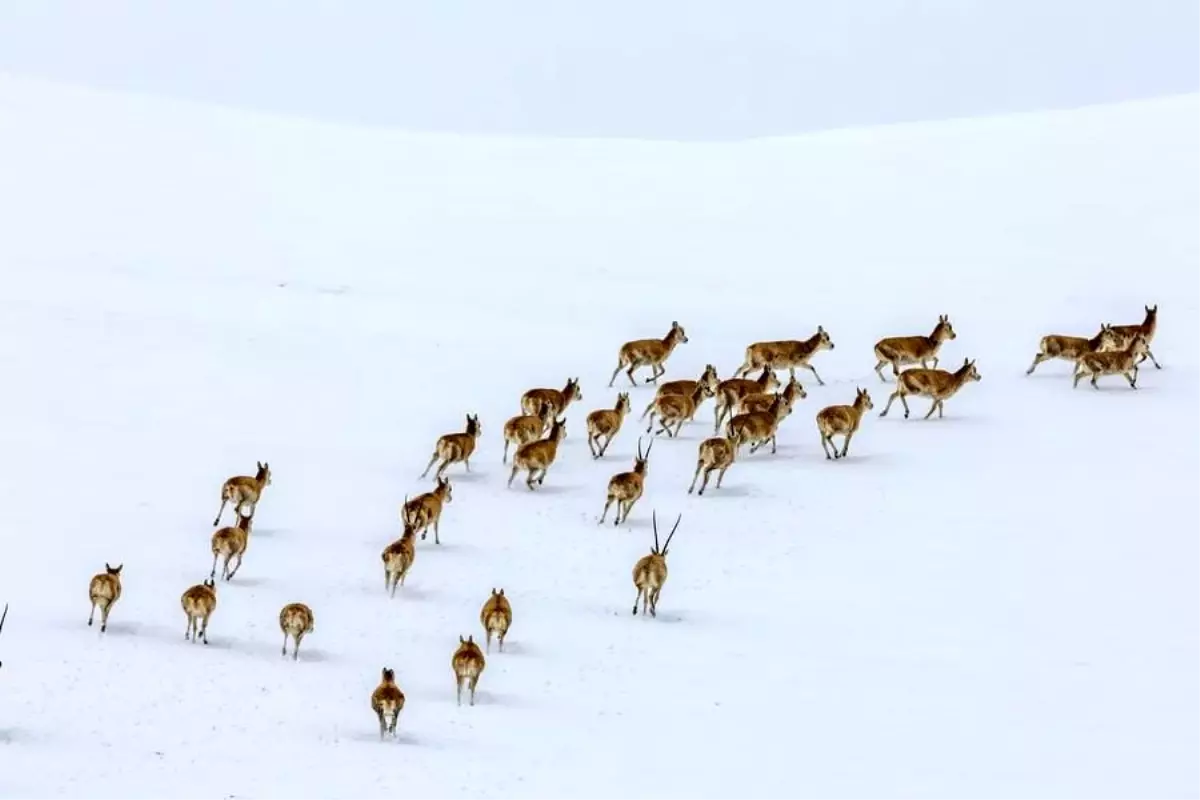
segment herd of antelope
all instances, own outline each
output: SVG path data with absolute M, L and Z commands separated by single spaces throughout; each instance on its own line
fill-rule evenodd
M 602 525 L 614 505 L 613 525 L 624 523 L 643 494 L 650 454 L 659 433 L 673 440 L 709 397 L 715 400 L 713 436 L 702 440 L 688 493 L 704 494 L 714 471 L 716 490 L 744 445 L 752 454 L 769 443 L 774 454 L 779 426 L 808 394 L 794 375 L 797 368 L 809 370 L 819 385 L 825 385 L 811 361 L 819 351 L 835 349 L 829 333 L 821 326 L 806 340 L 756 342 L 746 348 L 744 361 L 731 377 L 721 381 L 715 366 L 708 364 L 698 378 L 663 382 L 642 414 L 650 440 L 643 449 L 641 437 L 631 470 L 611 476 L 598 522 Z M 938 369 L 941 346 L 957 336 L 947 315 L 941 315 L 930 334 L 883 338 L 874 345 L 876 375 L 886 383 L 883 367 L 890 365 L 895 387 L 879 416 L 884 417 L 898 398 L 909 417 L 908 396 L 921 396 L 931 400 L 925 419 L 943 415 L 945 401 L 981 376 L 971 358 L 953 371 Z M 208 578 L 183 592 L 180 602 L 186 618 L 185 640 L 207 644 L 209 622 L 217 606 L 217 570 L 225 583 L 234 580 L 247 549 L 256 508 L 272 478 L 269 463 L 258 463 L 255 475 L 230 477 L 221 487 L 221 504 L 213 525 L 218 526 L 227 504 L 237 517 L 232 526 L 218 528 L 211 536 L 212 565 Z M 405 499 L 400 510 L 402 536 L 381 551 L 386 591 L 393 598 L 415 562 L 417 533 L 423 541 L 432 527 L 435 545 L 440 544 L 440 521 L 444 507 L 453 499 L 447 468 L 460 463 L 467 472 L 484 428 L 476 415 L 467 414 L 465 430 L 439 436 L 422 478 L 436 465 L 433 490 Z M 1073 361 L 1073 387 L 1086 376 L 1096 389 L 1099 377 L 1121 375 L 1136 390 L 1139 365 L 1147 359 L 1161 369 L 1150 348 L 1157 327 L 1157 306 L 1146 306 L 1142 324 L 1105 325 L 1091 338 L 1055 334 L 1043 336 L 1027 375 L 1048 359 Z M 513 448 L 508 488 L 521 472 L 530 491 L 543 484 L 567 431 L 566 410 L 583 397 L 578 378 L 572 378 L 560 389 L 534 387 L 520 396 L 520 413 L 503 424 L 503 464 Z M 492 588 L 479 613 L 486 648 L 462 635 L 450 659 L 460 706 L 465 686 L 471 706 L 494 637 L 501 653 L 514 616 L 504 589 Z M 875 408 L 867 389 L 858 388 L 852 404 L 825 406 L 814 417 L 826 459 L 844 459 L 866 411 Z M 621 346 L 609 388 L 623 368 L 631 386 L 636 387 L 635 370 L 650 368 L 646 383 L 657 383 L 673 350 L 688 339 L 683 327 L 675 321 L 664 338 L 629 341 Z M 682 515 L 660 545 L 656 514 L 652 512 L 654 547 L 636 562 L 632 574 L 636 594 L 632 612 L 655 617 L 660 594 L 668 576 L 666 557 Z M 621 391 L 612 407 L 590 411 L 584 419 L 591 458 L 601 460 L 633 407 L 629 392 Z M 378 720 L 381 739 L 394 733 L 405 699 L 391 668 L 385 667 L 369 702 Z M 101 634 L 106 631 L 110 613 L 122 594 L 122 563 L 91 578 L 89 627 L 99 609 Z M 290 640 L 295 661 L 303 638 L 314 630 L 314 612 L 304 603 L 292 602 L 278 613 L 285 657 Z M 787 369 L 789 381 L 782 385 L 775 373 Z M 833 437 L 842 436 L 840 453 Z

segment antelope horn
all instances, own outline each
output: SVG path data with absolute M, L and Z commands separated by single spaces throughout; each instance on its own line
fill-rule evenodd
M 2 631 L 7 615 L 8 611 L 8 604 L 6 603 L 3 613 L 0 617 L 0 631 Z
M 644 457 L 642 453 L 641 438 L 640 436 L 637 442 L 637 460 L 641 461 Z
M 662 554 L 665 555 L 669 546 L 670 542 L 674 535 L 681 521 L 681 514 L 680 514 L 669 535 L 662 549 Z
M 654 439 L 652 438 L 650 443 L 646 450 L 645 454 L 644 459 L 648 457 L 653 446 Z
M 659 551 L 659 543 L 657 530 L 656 515 L 656 511 L 652 511 L 652 524 L 654 533 L 655 545 L 654 547 L 655 551 Z

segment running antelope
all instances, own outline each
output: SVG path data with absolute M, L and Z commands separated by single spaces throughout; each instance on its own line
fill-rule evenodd
M 712 392 L 710 385 L 706 383 L 698 383 L 690 395 L 679 395 L 673 394 L 661 395 L 655 398 L 646 432 L 650 434 L 657 416 L 661 427 L 654 435 L 666 432 L 670 438 L 677 436 L 685 422 L 691 421 L 705 398 L 711 396 Z M 674 424 L 674 432 L 670 427 Z
M 721 423 L 727 418 L 733 416 L 735 410 L 742 397 L 752 394 L 760 394 L 769 393 L 781 385 L 770 366 L 764 368 L 757 379 L 731 378 L 720 382 L 717 389 L 714 428 L 714 433 L 719 432 Z
M 221 505 L 212 525 L 217 526 L 227 502 L 232 503 L 236 513 L 244 513 L 243 507 L 249 505 L 249 515 L 253 515 L 256 506 L 266 486 L 271 485 L 271 472 L 267 462 L 256 462 L 257 470 L 254 477 L 244 476 L 231 477 L 224 482 L 221 492 Z
M 415 559 L 415 529 L 406 521 L 401 538 L 386 546 L 381 555 L 385 571 L 385 591 L 390 591 L 390 596 L 394 598 L 397 585 L 403 585 L 407 574 Z
M 1090 382 L 1094 388 L 1098 390 L 1097 378 L 1107 375 L 1123 375 L 1133 389 L 1137 389 L 1138 364 L 1148 351 L 1148 345 L 1144 336 L 1139 333 L 1134 335 L 1129 347 L 1121 350 L 1089 353 L 1082 356 L 1077 363 L 1077 370 L 1074 375 L 1073 387 L 1077 387 L 1080 380 L 1086 376 L 1090 376 Z
M 392 669 L 384 667 L 381 674 L 381 682 L 373 692 L 371 696 L 371 708 L 376 713 L 380 727 L 380 738 L 382 742 L 387 734 L 395 737 L 398 717 L 405 704 L 405 696 L 395 683 L 395 675 Z
M 113 567 L 105 562 L 105 572 L 95 575 L 91 580 L 89 586 L 89 594 L 91 602 L 91 613 L 87 624 L 92 627 L 95 612 L 98 606 L 101 613 L 101 633 L 106 632 L 108 618 L 112 607 L 120 597 L 122 592 L 122 587 L 120 575 L 123 568 L 123 564 Z
M 758 368 L 767 367 L 774 369 L 788 369 L 791 377 L 795 377 L 795 368 L 803 367 L 811 371 L 819 384 L 825 385 L 815 369 L 809 362 L 816 353 L 824 349 L 834 350 L 834 344 L 823 327 L 819 326 L 817 332 L 805 341 L 792 340 L 759 342 L 747 346 L 744 364 L 735 373 L 735 377 L 741 377 Z
M 1134 336 L 1138 334 L 1142 335 L 1145 341 L 1145 352 L 1139 359 L 1138 364 L 1148 357 L 1157 369 L 1162 369 L 1154 357 L 1149 348 L 1156 332 L 1157 324 L 1157 304 L 1153 307 L 1145 306 L 1145 318 L 1141 324 L 1133 325 L 1121 325 L 1113 326 L 1113 331 L 1117 336 L 1118 341 L 1111 348 L 1115 350 L 1125 349 L 1131 346 Z
M 211 548 L 213 555 L 213 563 L 209 578 L 215 578 L 218 559 L 223 556 L 222 578 L 229 582 L 240 567 L 247 547 L 253 520 L 253 516 L 247 516 L 239 514 L 235 526 L 221 528 L 214 532 L 211 538 Z M 236 557 L 236 565 L 230 570 L 230 561 Z
M 294 640 L 293 660 L 298 660 L 298 650 L 304 636 L 314 630 L 314 617 L 310 608 L 302 603 L 290 603 L 282 608 L 279 617 L 279 623 L 284 636 L 284 640 L 281 655 L 285 656 L 289 637 Z
M 717 471 L 716 489 L 720 488 L 725 472 L 734 461 L 740 443 L 736 433 L 731 437 L 714 437 L 707 439 L 700 444 L 696 469 L 688 493 L 691 494 L 695 489 L 696 481 L 702 470 L 704 474 L 698 494 L 702 496 L 708 483 L 711 473 Z
M 486 665 L 484 654 L 473 640 L 473 636 L 468 636 L 465 640 L 460 636 L 460 644 L 452 657 L 452 668 L 455 674 L 457 690 L 457 702 L 461 707 L 461 698 L 464 682 L 468 685 L 470 693 L 470 706 L 474 705 L 476 687 L 478 680 Z
M 739 414 L 730 419 L 726 427 L 727 436 L 734 438 L 740 443 L 749 444 L 751 454 L 770 441 L 772 454 L 776 453 L 776 440 L 778 425 L 790 412 L 782 396 L 777 394 L 767 411 Z
M 536 415 L 523 414 L 512 417 L 505 424 L 503 428 L 504 444 L 502 463 L 507 464 L 507 456 L 510 444 L 517 448 L 522 445 L 536 440 L 545 434 L 554 421 L 554 408 L 548 403 L 542 402 L 539 410 Z
M 630 395 L 626 392 L 621 392 L 618 396 L 615 408 L 595 410 L 589 413 L 586 419 L 586 423 L 588 434 L 588 444 L 594 458 L 599 458 L 603 456 L 611 442 L 622 426 L 625 417 L 631 409 Z M 601 447 L 600 441 L 603 436 L 604 442 Z
M 556 457 L 558 445 L 566 434 L 566 420 L 556 419 L 545 438 L 522 445 L 514 455 L 513 465 L 507 485 L 511 487 L 512 482 L 520 470 L 527 471 L 526 483 L 529 490 L 533 491 L 535 483 L 541 485 L 549 467 L 553 464 Z
M 837 459 L 846 457 L 851 439 L 860 426 L 862 417 L 865 411 L 875 408 L 867 390 L 857 388 L 855 402 L 851 405 L 835 405 L 824 408 L 815 416 L 821 439 L 821 443 L 827 459 Z M 840 455 L 832 439 L 833 435 L 844 435 L 844 443 Z M 832 446 L 832 456 L 830 451 Z
M 578 378 L 572 378 L 567 381 L 563 389 L 537 388 L 529 390 L 522 395 L 520 402 L 521 407 L 526 415 L 533 415 L 538 414 L 542 403 L 550 404 L 552 411 L 552 418 L 556 419 L 563 415 L 570 403 L 583 400 Z
M 713 364 L 708 364 L 698 380 L 688 379 L 682 379 L 670 381 L 658 385 L 655 397 L 666 395 L 682 395 L 691 396 L 699 384 L 709 385 L 710 395 L 715 396 L 720 383 L 716 368 Z M 640 419 L 644 420 L 654 407 L 653 399 L 647 406 Z
M 771 392 L 755 392 L 741 397 L 737 406 L 737 413 L 746 413 L 756 411 L 765 411 L 771 406 L 776 394 Z M 794 378 L 790 378 L 788 383 L 779 394 L 783 397 L 789 413 L 793 410 L 795 400 L 807 398 L 807 393 L 799 382 Z
M 1114 350 L 1120 342 L 1120 338 L 1109 324 L 1103 324 L 1099 333 L 1090 338 L 1061 335 L 1046 335 L 1039 341 L 1039 351 L 1025 374 L 1030 375 L 1042 362 L 1054 359 L 1061 359 L 1076 362 L 1083 356 L 1089 353 Z
M 439 478 L 434 489 L 404 502 L 401 513 L 401 521 L 407 526 L 411 525 L 415 530 L 420 532 L 422 541 L 426 539 L 428 529 L 432 524 L 435 534 L 435 544 L 440 544 L 440 516 L 445 505 L 452 501 L 452 488 L 449 478 Z
M 603 524 L 610 507 L 614 502 L 618 505 L 614 521 L 614 527 L 627 518 L 632 508 L 643 493 L 649 455 L 653 445 L 653 438 L 643 456 L 640 439 L 632 471 L 620 473 L 612 477 L 608 484 L 606 501 L 598 524 Z
M 208 622 L 217 604 L 216 583 L 211 577 L 201 584 L 195 585 L 186 590 L 181 597 L 181 605 L 188 619 L 188 626 L 185 632 L 185 640 L 190 638 L 194 644 L 199 636 L 203 640 L 204 644 L 208 645 L 207 632 Z
M 938 369 L 912 368 L 901 373 L 897 379 L 897 387 L 890 397 L 880 417 L 886 416 L 894 400 L 899 398 L 903 404 L 905 418 L 909 418 L 909 408 L 905 396 L 914 395 L 929 397 L 932 401 L 930 409 L 923 419 L 928 419 L 936 408 L 939 418 L 942 418 L 944 401 L 953 396 L 969 381 L 980 381 L 981 377 L 972 360 L 964 359 L 963 365 L 953 373 Z
M 646 339 L 630 341 L 621 346 L 618 357 L 618 364 L 611 376 L 609 386 L 611 387 L 618 373 L 624 368 L 631 384 L 637 386 L 634 376 L 635 369 L 645 366 L 651 367 L 652 375 L 644 381 L 650 383 L 654 382 L 665 373 L 664 363 L 678 344 L 689 342 L 684 329 L 677 321 L 672 321 L 672 327 L 663 339 Z
M 490 653 L 490 645 L 493 635 L 497 637 L 500 652 L 503 652 L 505 638 L 512 622 L 512 608 L 502 588 L 497 591 L 494 587 L 490 596 L 481 609 L 480 619 L 486 635 L 486 649 Z
M 466 432 L 446 434 L 437 439 L 434 452 L 425 470 L 420 477 L 424 478 L 439 458 L 441 461 L 435 474 L 435 479 L 440 480 L 444 471 L 450 464 L 462 462 L 469 473 L 469 459 L 473 453 L 478 439 L 482 433 L 482 428 L 477 415 L 466 414 Z
M 656 512 L 652 512 L 652 521 L 655 542 L 650 554 L 639 559 L 633 568 L 633 581 L 637 590 L 632 613 L 636 616 L 638 601 L 641 600 L 643 614 L 648 613 L 656 618 L 656 608 L 661 590 L 668 576 L 666 559 L 669 545 L 681 520 L 680 514 L 660 551 L 656 520 Z
M 925 368 L 931 362 L 934 369 L 938 364 L 938 353 L 944 341 L 956 339 L 956 334 L 947 315 L 940 315 L 937 324 L 928 336 L 905 336 L 884 338 L 875 344 L 874 353 L 878 361 L 874 369 L 881 380 L 886 382 L 881 369 L 890 362 L 894 376 L 898 376 L 901 366 L 918 363 Z

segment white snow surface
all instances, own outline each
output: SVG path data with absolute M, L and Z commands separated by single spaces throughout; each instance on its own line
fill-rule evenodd
M 0 794 L 7 797 L 759 797 L 1197 797 L 1200 744 L 1198 453 L 1199 97 L 723 144 L 492 139 L 361 130 L 0 78 L 0 340 L 4 538 L 0 599 L 12 607 L 0 643 Z M 632 388 L 634 413 L 603 461 L 589 458 L 582 419 L 629 385 L 606 386 L 622 341 L 662 335 L 676 318 L 691 338 L 669 360 L 667 378 L 695 377 L 709 361 L 727 378 L 753 340 L 807 337 L 823 324 L 837 346 L 813 359 L 826 385 L 799 374 L 810 394 L 781 426 L 778 453 L 746 454 L 704 498 L 687 495 L 698 443 L 712 432 L 711 400 L 678 439 L 655 442 L 645 494 L 626 527 L 596 526 L 609 476 L 629 468 L 650 386 Z M 947 402 L 944 419 L 879 414 L 891 388 L 873 374 L 872 344 L 882 336 L 927 332 L 947 312 L 959 336 L 942 349 L 945 367 L 975 357 L 983 379 Z M 243 569 L 219 590 L 208 646 L 185 642 L 180 593 L 209 574 L 211 523 L 223 479 L 272 464 Z M 456 465 L 439 545 L 422 540 L 405 588 L 386 597 L 379 551 L 399 535 L 399 503 L 433 484 L 418 478 L 439 434 L 460 430 L 469 411 L 485 428 L 469 475 Z M 1135 323 L 1157 302 L 1161 323 L 1136 392 L 1117 377 L 1073 390 L 1065 361 L 1023 375 L 1044 333 L 1091 335 L 1101 322 Z M 523 390 L 580 377 L 584 401 L 568 410 L 568 437 L 541 489 L 507 488 L 500 430 Z M 450 658 L 461 634 L 482 637 L 478 610 L 492 587 L 504 587 L 515 608 L 507 652 L 490 654 L 475 707 L 456 707 Z M 683 514 L 656 620 L 632 615 L 632 564 L 650 550 L 652 509 L 663 524 Z M 850 401 L 865 386 L 876 402 L 843 462 L 823 458 L 813 417 L 823 406 Z M 105 635 L 87 626 L 87 581 L 107 563 L 124 563 L 124 592 Z M 381 743 L 368 699 L 386 665 L 407 695 L 398 740 Z M 280 657 L 279 608 L 306 601 L 317 619 L 297 662 Z

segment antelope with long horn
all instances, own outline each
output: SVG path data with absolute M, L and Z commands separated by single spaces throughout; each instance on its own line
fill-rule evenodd
M 668 575 L 666 559 L 669 545 L 681 521 L 680 515 L 660 550 L 656 520 L 656 512 L 652 512 L 652 521 L 655 543 L 650 553 L 638 560 L 633 570 L 633 581 L 637 590 L 632 614 L 637 615 L 638 600 L 642 601 L 642 611 L 656 618 L 656 609 L 659 596 Z
M 620 473 L 612 477 L 608 484 L 606 501 L 598 524 L 603 524 L 610 507 L 614 502 L 618 505 L 614 521 L 615 526 L 626 520 L 633 506 L 643 494 L 645 477 L 647 473 L 648 457 L 653 446 L 653 439 L 643 455 L 640 438 L 637 445 L 637 452 L 632 471 Z
M 684 329 L 677 321 L 672 321 L 672 327 L 663 339 L 643 339 L 626 342 L 619 350 L 618 364 L 611 376 L 609 386 L 611 387 L 618 374 L 624 367 L 631 385 L 637 386 L 634 376 L 635 369 L 645 366 L 651 367 L 652 375 L 644 381 L 651 384 L 665 373 L 664 363 L 679 343 L 689 342 Z

